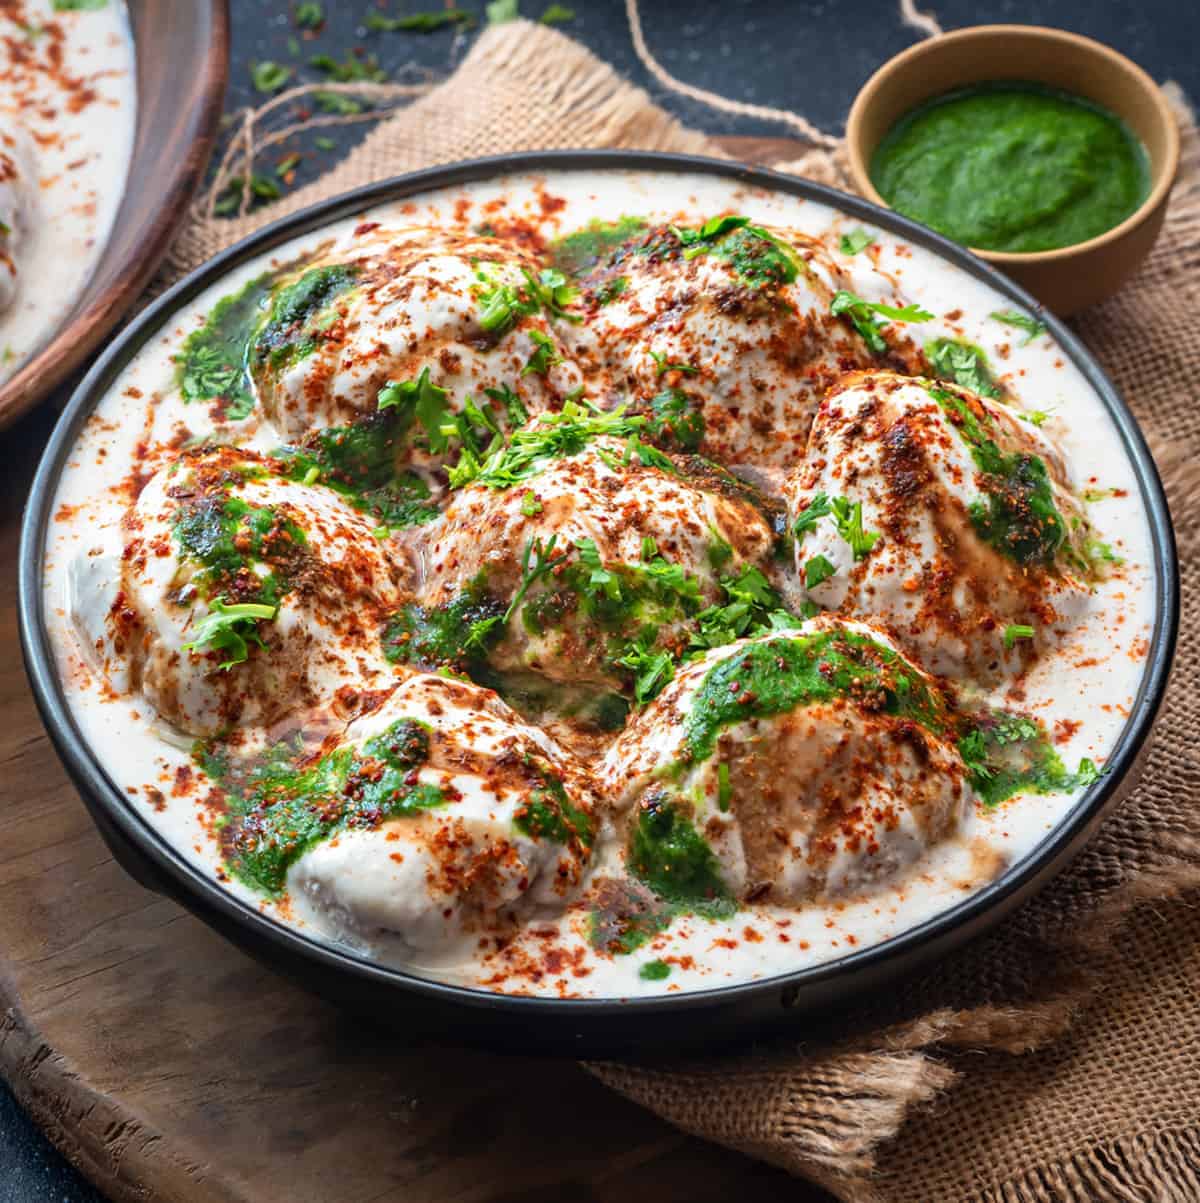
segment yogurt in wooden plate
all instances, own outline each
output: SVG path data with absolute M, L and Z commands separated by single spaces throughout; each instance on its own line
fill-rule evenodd
M 49 339 L 75 305 L 102 252 L 123 195 L 136 124 L 136 94 L 133 44 L 124 3 L 114 0 L 101 4 L 74 4 L 67 0 L 20 0 L 0 8 L 0 383 L 8 379 Z

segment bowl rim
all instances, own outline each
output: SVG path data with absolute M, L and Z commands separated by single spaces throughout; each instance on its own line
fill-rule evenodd
M 903 216 L 862 199 L 801 178 L 725 160 L 648 151 L 558 150 L 491 156 L 408 173 L 338 195 L 280 219 L 232 245 L 183 278 L 136 317 L 90 369 L 59 418 L 41 457 L 23 516 L 18 563 L 18 620 L 25 667 L 44 724 L 72 780 L 178 892 L 173 896 L 211 926 L 214 913 L 264 943 L 320 969 L 449 1004 L 521 1015 L 564 1014 L 578 1019 L 620 1011 L 627 1015 L 700 1008 L 806 986 L 869 967 L 901 969 L 907 955 L 991 911 L 999 917 L 1003 901 L 1030 883 L 1098 819 L 1137 760 L 1163 698 L 1174 653 L 1179 617 L 1179 577 L 1173 530 L 1166 498 L 1149 449 L 1134 417 L 1097 362 L 1069 329 L 1019 286 L 962 247 Z M 288 927 L 232 894 L 175 849 L 128 801 L 102 768 L 74 720 L 58 672 L 46 622 L 43 577 L 44 546 L 59 476 L 82 426 L 127 363 L 185 305 L 237 267 L 287 241 L 377 205 L 427 191 L 510 175 L 566 171 L 631 171 L 702 174 L 814 201 L 920 244 L 1039 317 L 1106 407 L 1138 480 L 1154 553 L 1155 615 L 1145 671 L 1126 723 L 1101 776 L 1031 851 L 974 894 L 888 940 L 832 960 L 759 979 L 674 994 L 572 999 L 502 994 L 434 980 L 401 968 L 388 967 Z
M 144 224 L 144 238 L 123 265 L 124 271 L 104 292 L 91 296 L 92 285 L 125 214 L 128 198 L 129 168 L 122 189 L 121 199 L 101 251 L 74 304 L 42 344 L 0 388 L 0 430 L 44 402 L 52 392 L 78 371 L 105 336 L 111 332 L 152 278 L 188 213 L 194 190 L 206 171 L 218 130 L 228 78 L 230 54 L 229 0 L 190 0 L 209 12 L 213 35 L 199 57 L 195 73 L 202 81 L 196 106 L 179 115 L 179 124 L 192 124 L 196 134 L 188 152 L 161 182 L 161 194 L 152 219 Z M 127 17 L 134 54 L 137 114 L 129 167 L 133 165 L 143 99 L 140 80 L 137 23 L 133 14 L 134 0 L 129 0 Z
M 847 117 L 846 134 L 847 159 L 854 182 L 868 200 L 881 207 L 890 208 L 871 182 L 868 158 L 864 152 L 862 126 L 882 86 L 897 73 L 915 70 L 924 58 L 942 52 L 947 45 L 977 40 L 985 41 L 998 35 L 1018 35 L 1058 44 L 1120 64 L 1122 70 L 1136 80 L 1157 113 L 1165 138 L 1165 155 L 1160 169 L 1153 174 L 1150 190 L 1141 204 L 1119 224 L 1089 239 L 1063 247 L 1034 252 L 1010 252 L 971 247 L 972 253 L 1002 267 L 1054 264 L 1114 243 L 1152 220 L 1169 195 L 1177 177 L 1181 151 L 1179 127 L 1171 107 L 1153 78 L 1139 65 L 1113 47 L 1087 36 L 1049 26 L 1013 24 L 990 24 L 964 27 L 914 44 L 887 61 L 874 72 L 858 92 Z M 1036 82 L 1016 75 L 1013 82 Z

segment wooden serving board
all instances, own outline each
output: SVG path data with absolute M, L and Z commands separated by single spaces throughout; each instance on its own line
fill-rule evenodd
M 55 415 L 48 407 L 1 435 L 0 527 L 0 885 L 0 1074 L 65 1155 L 114 1200 L 213 1203 L 407 1203 L 653 1200 L 657 1203 L 826 1198 L 823 1194 L 763 1165 L 691 1139 L 605 1089 L 576 1065 L 421 1046 L 407 1039 L 400 1016 L 381 1014 L 373 1027 L 348 1018 L 249 960 L 176 905 L 140 888 L 118 868 L 100 839 L 42 729 L 23 673 L 16 624 L 16 561 L 20 515 L 33 470 Z

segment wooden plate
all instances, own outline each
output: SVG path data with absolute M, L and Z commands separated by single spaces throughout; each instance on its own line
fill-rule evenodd
M 104 252 L 78 301 L 50 341 L 0 388 L 0 429 L 8 425 L 47 396 L 87 359 L 145 288 L 188 209 L 189 202 L 209 159 L 223 103 L 229 60 L 229 21 L 227 0 L 127 0 L 135 46 L 137 81 L 137 125 L 125 191 Z

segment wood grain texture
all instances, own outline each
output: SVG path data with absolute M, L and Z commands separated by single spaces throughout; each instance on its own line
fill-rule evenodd
M 0 1074 L 64 1154 L 117 1203 L 386 1203 L 557 1203 L 565 1199 L 587 1203 L 720 1203 L 783 1199 L 814 1203 L 826 1195 L 765 1166 L 687 1137 L 600 1086 L 575 1064 L 416 1045 L 406 1038 L 401 1009 L 368 1023 L 344 1015 L 247 959 L 176 905 L 138 887 L 112 860 L 60 766 L 39 721 L 21 669 L 15 618 L 15 563 L 21 507 L 53 414 L 49 406 L 0 436 L 0 452 L 11 469 L 0 477 L 0 785 Z
M 81 366 L 145 289 L 187 212 L 188 204 L 207 166 L 222 109 L 229 59 L 229 18 L 226 0 L 128 0 L 137 62 L 137 128 L 125 193 L 104 252 L 80 298 L 54 338 L 0 388 L 0 429 L 44 399 Z

